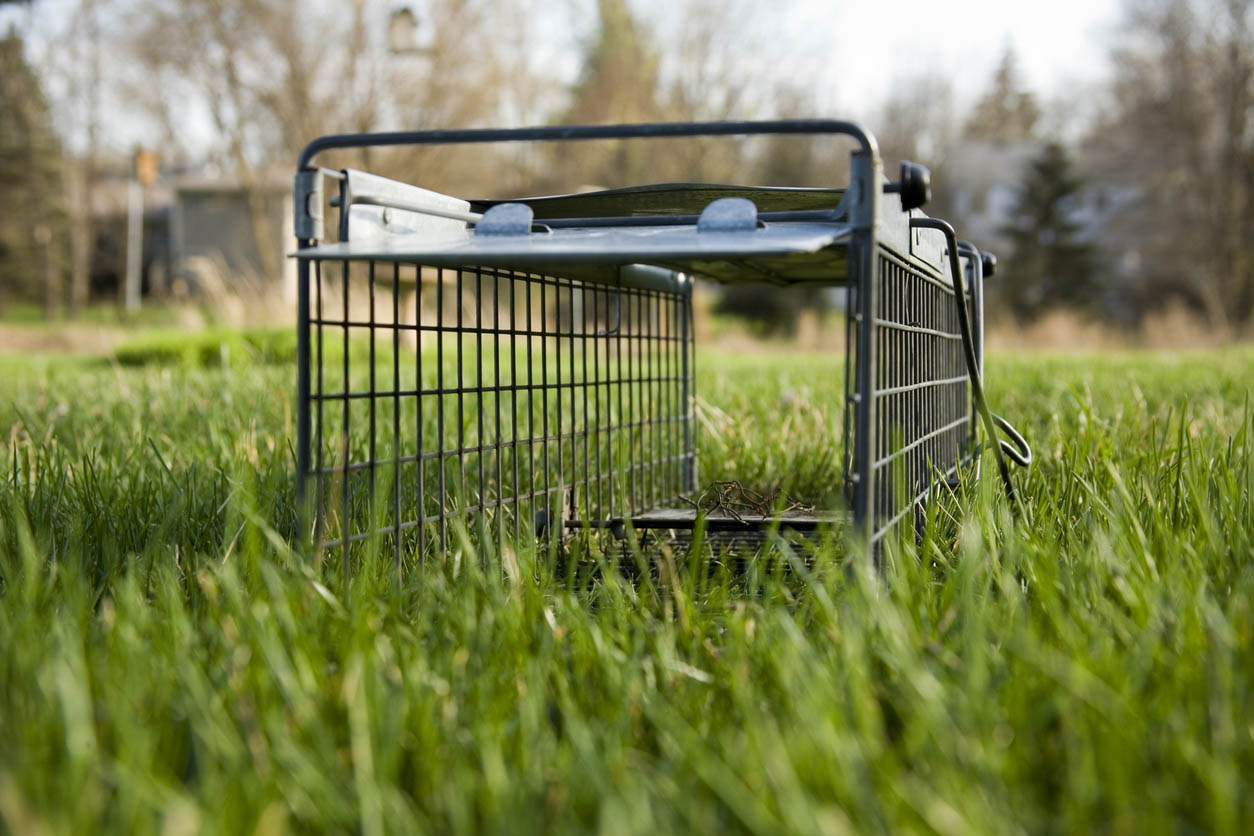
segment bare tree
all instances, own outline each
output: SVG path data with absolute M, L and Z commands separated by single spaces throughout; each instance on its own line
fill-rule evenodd
M 895 166 L 902 160 L 918 161 L 929 167 L 933 175 L 933 200 L 926 211 L 944 217 L 951 217 L 953 207 L 945 186 L 945 159 L 957 140 L 958 128 L 952 85 L 945 76 L 927 71 L 897 79 L 892 91 L 881 105 L 875 121 L 877 137 L 887 174 L 895 177 Z
M 491 93 L 500 79 L 486 47 L 473 62 L 467 60 L 467 43 L 492 44 L 484 28 L 490 19 L 487 0 L 434 0 L 422 7 L 423 42 L 405 55 L 388 48 L 390 5 L 382 0 L 352 0 L 344 3 L 312 4 L 296 0 L 134 0 L 130 7 L 131 52 L 151 79 L 160 79 L 163 95 L 146 100 L 171 137 L 179 136 L 177 124 L 199 109 L 214 128 L 209 152 L 238 177 L 249 201 L 254 236 L 266 275 L 277 275 L 279 255 L 269 243 L 274 236 L 267 204 L 267 184 L 279 170 L 286 173 L 303 144 L 321 134 L 398 128 L 465 126 L 481 121 L 496 103 Z M 337 155 L 341 164 L 375 167 L 429 181 L 443 179 L 449 168 L 436 154 L 401 153 L 377 154 L 359 151 Z
M 99 157 L 101 75 L 101 56 L 100 3 L 96 0 L 81 0 L 72 17 L 70 41 L 80 53 L 72 63 L 78 68 L 72 86 L 76 106 L 85 116 L 85 138 L 84 147 L 78 159 L 71 164 L 68 180 L 71 211 L 71 265 L 68 316 L 76 319 L 88 303 L 94 239 L 93 197 Z
M 559 119 L 566 122 L 697 121 L 759 118 L 783 115 L 797 99 L 796 90 L 779 83 L 778 75 L 762 70 L 787 60 L 785 40 L 776 36 L 774 23 L 780 7 L 744 0 L 681 0 L 629 3 L 624 0 L 597 0 L 596 24 L 584 47 L 581 73 L 571 91 L 571 102 Z M 751 179 L 764 144 L 725 137 L 592 145 L 560 161 L 569 174 L 562 179 L 603 185 L 669 180 L 729 181 Z M 798 106 L 796 110 L 812 115 L 812 108 Z M 576 158 L 582 172 L 572 172 Z
M 887 165 L 905 159 L 938 166 L 958 135 L 952 84 L 946 76 L 926 71 L 898 79 L 889 95 L 879 108 L 875 122 L 881 153 Z
M 771 38 L 771 19 L 779 7 L 747 0 L 682 0 L 674 11 L 677 21 L 673 32 L 660 32 L 663 109 L 668 119 L 703 121 L 747 119 L 778 115 L 797 99 L 792 90 L 783 91 L 760 68 L 776 58 L 780 42 Z M 721 183 L 745 178 L 754 144 L 726 138 L 702 138 L 675 144 L 661 159 L 668 179 L 696 179 Z
M 317 117 L 318 102 L 313 99 L 311 71 L 316 68 L 316 41 L 320 31 L 306 15 L 298 18 L 295 0 L 141 0 L 131 12 L 136 35 L 130 47 L 142 65 L 154 76 L 166 82 L 166 96 L 180 94 L 208 111 L 216 138 L 215 152 L 228 169 L 236 172 L 249 204 L 252 230 L 263 271 L 268 276 L 277 276 L 279 254 L 274 251 L 263 182 L 267 166 L 277 161 L 283 149 L 291 147 Z M 181 114 L 164 109 L 157 115 L 165 120 L 178 119 Z
M 1248 329 L 1254 321 L 1254 249 L 1249 220 L 1254 212 L 1254 119 L 1254 4 L 1247 0 L 1135 0 L 1128 5 L 1125 24 L 1115 52 L 1116 73 L 1110 106 L 1090 142 L 1106 176 L 1122 181 L 1140 197 L 1120 219 L 1123 233 L 1139 252 L 1147 297 L 1179 296 L 1200 309 L 1216 329 Z
M 16 211 L 0 214 L 0 307 L 11 296 L 32 299 L 43 296 L 46 318 L 56 318 L 63 302 L 60 266 L 60 249 L 65 237 L 61 190 L 61 146 L 52 129 L 47 100 L 38 75 L 27 59 L 24 41 L 14 29 L 0 36 L 0 188 Z
M 431 0 L 423 5 L 423 15 L 417 23 L 427 32 L 423 45 L 412 54 L 387 56 L 376 69 L 383 83 L 379 125 L 408 129 L 472 127 L 498 124 L 507 102 L 516 112 L 535 112 L 529 97 L 542 89 L 527 58 L 530 40 L 543 34 L 521 24 L 522 8 L 518 3 L 502 5 L 485 0 Z M 496 164 L 511 152 L 507 149 L 460 146 L 395 150 L 380 156 L 380 170 L 440 190 L 482 189 L 499 184 L 503 168 L 517 184 L 519 171 Z
M 664 116 L 660 86 L 660 56 L 652 31 L 626 0 L 596 0 L 596 24 L 583 48 L 580 72 L 570 92 L 569 103 L 558 121 L 577 124 L 603 124 L 660 121 Z M 648 181 L 652 173 L 657 171 L 656 145 L 630 141 L 605 141 L 568 148 L 552 149 L 550 157 L 554 178 L 547 186 L 620 186 Z

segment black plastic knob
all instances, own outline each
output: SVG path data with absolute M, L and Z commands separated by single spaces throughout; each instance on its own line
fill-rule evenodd
M 926 166 L 910 161 L 902 161 L 900 169 L 900 179 L 895 189 L 900 195 L 903 212 L 919 208 L 929 203 L 931 196 L 931 176 L 930 171 Z
M 994 276 L 996 272 L 997 258 L 994 253 L 987 251 L 981 252 L 982 274 L 984 278 L 988 278 Z

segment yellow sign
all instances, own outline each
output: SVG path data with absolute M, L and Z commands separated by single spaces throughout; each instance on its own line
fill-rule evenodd
M 136 152 L 135 161 L 136 178 L 145 186 L 151 186 L 157 178 L 159 167 L 158 158 L 155 152 L 141 149 Z

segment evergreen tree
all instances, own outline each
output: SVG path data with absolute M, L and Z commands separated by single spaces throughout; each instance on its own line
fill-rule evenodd
M 631 122 L 656 116 L 658 58 L 649 45 L 649 34 L 632 15 L 626 0 L 597 0 L 599 25 L 585 55 L 581 75 L 574 89 L 569 114 L 576 121 L 592 123 Z
M 970 139 L 1004 142 L 1022 141 L 1033 137 L 1040 119 L 1040 110 L 1034 94 L 1023 88 L 1014 51 L 1007 48 L 995 72 L 989 89 L 974 106 L 964 129 L 965 136 Z
M 36 73 L 26 60 L 23 40 L 13 28 L 0 41 L 0 189 L 10 210 L 0 214 L 0 304 L 9 299 L 45 299 L 50 310 L 60 304 L 58 288 L 44 285 L 60 275 L 60 251 L 65 240 L 65 218 L 59 199 L 61 192 L 61 146 L 51 126 L 49 107 Z
M 656 121 L 665 118 L 659 100 L 659 58 L 650 44 L 650 32 L 632 16 L 627 0 L 598 0 L 598 26 L 586 50 L 580 77 L 572 91 L 570 105 L 559 121 L 565 124 L 602 124 Z M 657 143 L 618 141 L 584 144 L 580 147 L 560 149 L 556 167 L 578 182 L 570 185 L 620 186 L 651 182 L 658 151 Z
M 1076 216 L 1083 182 L 1073 171 L 1071 161 L 1064 147 L 1059 142 L 1050 142 L 1028 168 L 1019 189 L 1017 203 L 1009 221 L 1002 231 L 1010 241 L 1012 249 L 1003 292 L 1014 313 L 1021 318 L 1033 318 L 1053 306 L 1088 307 L 1097 302 L 1102 289 L 1095 247 L 1083 235 L 1083 226 Z

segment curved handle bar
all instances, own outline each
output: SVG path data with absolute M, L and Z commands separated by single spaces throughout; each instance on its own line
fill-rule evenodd
M 972 333 L 967 311 L 965 293 L 959 261 L 959 247 L 954 227 L 944 220 L 932 218 L 917 218 L 910 221 L 911 228 L 925 228 L 941 231 L 946 237 L 959 325 L 967 368 L 978 410 L 989 439 L 997 442 L 992 445 L 1001 478 L 1013 506 L 1019 509 L 1022 517 L 1022 508 L 1015 490 L 1006 461 L 1006 447 L 997 435 L 998 426 L 1008 430 L 1016 446 L 1021 443 L 1027 455 L 1010 454 L 1017 463 L 1030 464 L 1032 457 L 1025 439 L 1004 420 L 992 414 L 986 402 L 982 380 L 973 344 Z
M 999 444 L 1004 454 L 1018 465 L 1022 467 L 1030 467 L 1034 457 L 1030 445 L 1021 433 L 1003 417 L 993 412 L 992 417 L 996 425 L 1008 438 L 999 440 Z
M 335 149 L 413 145 L 432 145 L 540 141 L 570 141 L 604 139 L 658 138 L 776 134 L 830 134 L 850 136 L 858 142 L 862 152 L 874 158 L 879 156 L 878 145 L 873 135 L 854 121 L 813 119 L 801 120 L 739 121 L 560 126 L 502 129 L 480 129 L 413 131 L 329 135 L 313 140 L 301 151 L 297 169 L 309 169 L 315 156 L 324 151 Z

